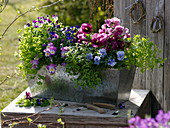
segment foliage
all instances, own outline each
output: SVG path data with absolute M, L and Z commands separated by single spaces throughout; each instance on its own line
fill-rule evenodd
M 93 24 L 93 28 L 96 32 L 97 30 L 103 22 L 106 17 L 106 13 L 104 9 L 102 9 L 103 3 L 104 5 L 103 0 L 64 0 L 58 4 L 47 9 L 44 9 L 44 13 L 49 15 L 53 15 L 54 13 L 57 15 L 58 15 L 60 21 L 64 24 L 70 25 L 71 26 L 80 25 L 83 23 L 89 23 Z M 38 0 L 41 1 L 43 5 L 51 4 L 52 3 L 59 0 Z
M 169 128 L 170 126 L 170 111 L 166 113 L 163 112 L 163 110 L 159 110 L 158 113 L 155 118 L 147 117 L 144 119 L 143 119 L 138 116 L 132 118 L 128 121 L 129 125 L 129 127 L 127 128 Z
M 1 68 L 0 77 L 0 103 L 1 101 L 0 107 L 0 111 L 6 106 L 14 99 L 16 98 L 16 96 L 20 94 L 27 86 L 27 85 L 26 81 L 22 79 L 22 77 L 21 72 L 16 71 L 16 66 L 20 63 L 18 59 L 18 58 L 15 57 L 15 52 L 17 51 L 18 39 L 18 34 L 16 33 L 17 29 L 21 28 L 25 23 L 33 19 L 39 15 L 40 15 L 41 12 L 37 13 L 35 12 L 33 13 L 28 14 L 25 16 L 20 18 L 20 20 L 18 20 L 10 27 L 9 31 L 5 34 L 4 38 L 1 38 L 3 36 L 0 36 L 1 40 L 0 43 L 0 48 L 1 46 L 0 53 L 1 53 L 0 60 L 0 70 Z M 0 21 L 0 34 L 4 33 L 5 28 L 6 29 L 13 19 L 15 19 L 17 15 L 16 10 L 18 7 L 22 13 L 23 12 L 28 9 L 32 7 L 31 6 L 35 5 L 35 1 L 31 0 L 25 0 L 23 1 L 9 1 L 9 3 L 6 7 L 1 14 L 0 19 L 3 21 Z M 11 18 L 3 18 L 7 16 Z M 22 6 L 23 8 L 20 7 Z M 12 75 L 15 74 L 14 76 Z M 3 81 L 6 80 L 5 82 Z M 3 0 L 5 1 L 7 0 Z
M 38 124 L 37 127 L 40 128 L 47 128 L 46 125 Z
M 71 75 L 76 75 L 72 78 L 76 83 L 76 85 L 84 87 L 94 87 L 102 82 L 102 78 L 100 75 L 100 71 L 104 70 L 107 68 L 114 68 L 116 69 L 127 68 L 133 65 L 142 69 L 140 70 L 142 71 L 159 67 L 163 62 L 163 58 L 156 58 L 159 52 L 156 46 L 148 39 L 142 38 L 138 35 L 133 38 L 130 38 L 129 30 L 120 24 L 120 19 L 115 17 L 110 19 L 106 19 L 105 22 L 98 31 L 97 33 L 93 33 L 92 25 L 88 23 L 83 23 L 80 28 L 77 26 L 66 26 L 59 22 L 57 16 L 38 17 L 38 20 L 33 20 L 32 24 L 27 24 L 20 39 L 19 48 L 20 52 L 20 56 L 22 63 L 20 67 L 25 73 L 26 76 L 30 76 L 34 75 L 45 65 L 47 70 L 51 75 L 55 74 L 56 68 L 59 65 L 65 66 L 67 72 Z M 44 76 L 39 76 L 40 78 L 44 79 Z
M 88 22 L 89 20 L 90 11 L 90 7 L 87 0 L 80 0 L 82 1 L 74 0 L 64 0 L 61 2 L 56 6 L 54 6 L 44 10 L 45 15 L 46 14 L 53 15 L 54 13 L 59 16 L 59 20 L 63 22 L 62 23 L 72 26 L 77 25 L 81 25 L 82 22 Z M 57 0 L 40 0 L 38 1 L 43 1 L 43 5 L 47 5 L 52 3 L 56 1 L 59 1 Z
M 132 40 L 129 37 L 129 41 L 131 42 L 130 48 L 127 50 L 126 51 L 126 57 L 128 58 L 125 63 L 127 64 L 125 65 L 135 65 L 135 66 L 140 68 L 141 72 L 145 72 L 143 71 L 147 70 L 162 67 L 162 63 L 163 64 L 165 59 L 163 59 L 160 57 L 158 57 L 159 53 L 161 52 L 155 44 L 147 38 L 144 38 L 139 35 L 135 35 Z

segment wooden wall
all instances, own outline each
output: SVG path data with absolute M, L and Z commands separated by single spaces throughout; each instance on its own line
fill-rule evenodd
M 129 28 L 132 35 L 137 34 L 141 34 L 142 36 L 146 36 L 150 38 L 159 48 L 159 49 L 163 51 L 160 56 L 168 59 L 165 62 L 164 67 L 159 69 L 155 69 L 152 71 L 147 71 L 141 75 L 137 69 L 136 73 L 133 88 L 143 89 L 147 89 L 151 90 L 155 97 L 161 105 L 162 108 L 166 111 L 170 110 L 170 0 L 139 0 L 143 2 L 144 8 L 146 12 L 146 15 L 139 23 L 135 24 L 132 23 L 132 20 L 128 14 L 130 8 L 126 9 L 126 7 L 128 7 L 133 4 L 136 0 L 114 0 L 114 15 L 122 20 L 123 25 Z M 163 28 L 160 32 L 156 33 L 152 33 L 150 29 L 151 22 L 153 17 L 156 16 L 156 6 L 158 9 L 159 14 L 163 19 Z M 156 108 L 158 106 L 155 106 L 155 110 Z

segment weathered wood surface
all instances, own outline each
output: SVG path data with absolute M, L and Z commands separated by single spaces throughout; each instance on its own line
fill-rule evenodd
M 81 111 L 77 111 L 78 106 L 76 105 L 79 103 L 60 101 L 55 101 L 58 102 L 62 103 L 64 102 L 69 104 L 69 106 L 65 107 L 64 108 L 64 113 L 59 113 L 59 109 L 58 107 L 54 107 L 54 108 L 48 111 L 45 111 L 38 115 L 41 116 L 36 120 L 35 121 L 36 125 L 38 123 L 49 125 L 50 125 L 51 128 L 56 126 L 58 124 L 56 120 L 59 118 L 63 118 L 62 119 L 65 123 L 65 127 L 68 128 L 107 128 L 120 127 L 127 126 L 127 119 L 128 121 L 127 114 L 128 110 L 131 109 L 133 114 L 133 116 L 138 115 L 142 117 L 146 114 L 150 114 L 151 113 L 150 108 L 151 104 L 150 103 L 150 91 L 148 90 L 139 90 L 135 89 L 131 91 L 130 99 L 128 100 L 131 100 L 126 102 L 123 104 L 127 107 L 125 109 L 121 109 L 117 108 L 114 110 L 105 109 L 107 113 L 103 114 L 99 114 L 98 112 L 81 107 Z M 26 116 L 37 113 L 48 108 L 49 107 L 20 107 L 15 105 L 15 104 L 17 100 L 25 95 L 25 91 L 29 91 L 29 88 L 26 90 L 18 97 L 7 106 L 7 107 L 3 109 L 2 113 L 6 115 L 6 117 L 2 116 L 2 121 L 8 120 L 11 119 L 11 115 L 13 118 L 17 118 Z M 22 124 L 15 126 L 18 127 L 32 128 L 37 127 L 33 125 L 29 126 L 28 124 L 24 124 L 25 119 L 24 119 Z M 117 110 L 118 110 L 120 111 L 118 115 L 112 115 L 112 113 Z M 34 119 L 33 120 L 39 116 L 37 115 L 30 118 Z M 5 128 L 5 125 L 2 126 Z
M 164 88 L 163 86 L 164 90 L 163 89 L 164 93 L 164 106 L 163 106 L 165 110 L 170 110 L 170 0 L 166 0 L 165 3 L 165 7 L 164 5 L 165 11 L 164 15 L 165 21 L 164 20 L 165 26 L 164 25 L 165 30 L 165 34 L 164 38 L 165 36 L 164 51 L 164 57 L 168 59 L 167 60 L 164 65 Z
M 147 71 L 141 75 L 137 69 L 136 73 L 133 88 L 140 89 L 146 89 L 151 90 L 161 105 L 166 111 L 170 109 L 170 96 L 169 92 L 170 92 L 169 86 L 170 82 L 170 76 L 169 63 L 170 59 L 169 54 L 170 47 L 169 43 L 170 39 L 169 33 L 170 35 L 169 27 L 170 29 L 170 18 L 169 13 L 170 13 L 169 9 L 170 1 L 160 0 L 141 0 L 143 3 L 144 8 L 146 12 L 146 15 L 139 23 L 135 24 L 132 23 L 132 20 L 128 14 L 131 6 L 135 1 L 136 0 L 114 0 L 115 6 L 115 16 L 121 18 L 125 26 L 130 28 L 130 31 L 132 35 L 137 34 L 148 37 L 159 47 L 159 49 L 163 51 L 160 55 L 160 57 L 164 57 L 168 59 L 165 63 L 164 67 L 159 69 L 155 69 L 152 71 Z M 152 33 L 150 29 L 150 27 L 152 20 L 156 14 L 156 7 L 158 7 L 158 14 L 164 19 L 164 23 L 163 28 L 160 32 L 156 33 Z M 125 21 L 127 21 L 125 25 L 124 23 Z M 126 9 L 125 10 L 126 7 L 130 7 Z M 160 107 L 154 106 L 158 108 L 157 109 Z M 138 15 L 138 13 L 135 14 Z

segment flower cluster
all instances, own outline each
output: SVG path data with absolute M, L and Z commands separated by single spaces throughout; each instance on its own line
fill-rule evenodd
M 83 23 L 80 28 L 76 35 L 77 39 L 77 42 L 80 44 L 84 44 L 86 45 L 91 44 L 89 45 L 95 49 L 92 50 L 86 54 L 86 59 L 87 57 L 88 61 L 94 61 L 94 64 L 99 65 L 103 63 L 108 66 L 113 67 L 119 62 L 124 60 L 125 58 L 125 54 L 124 52 L 125 48 L 128 48 L 130 44 L 126 39 L 130 37 L 130 34 L 128 28 L 126 28 L 120 25 L 120 19 L 119 19 L 115 17 L 114 18 L 105 20 L 105 22 L 101 27 L 101 29 L 99 29 L 98 33 L 92 33 L 92 25 L 87 23 Z
M 20 52 L 20 57 L 23 62 L 21 67 L 26 73 L 27 74 L 35 74 L 42 66 L 46 66 L 46 68 L 49 72 L 50 74 L 54 74 L 56 69 L 57 64 L 64 65 L 65 65 L 65 54 L 68 50 L 69 45 L 70 46 L 74 46 L 75 45 L 76 37 L 75 38 L 76 33 L 79 28 L 79 26 L 65 26 L 61 24 L 63 23 L 58 22 L 58 17 L 54 15 L 54 16 L 39 17 L 35 20 L 33 20 L 31 24 L 29 23 L 25 25 L 24 33 L 23 34 L 20 38 L 19 48 Z
M 130 119 L 128 122 L 129 123 L 129 127 L 127 128 L 170 128 L 170 111 L 166 113 L 163 112 L 163 110 L 159 110 L 158 113 L 155 118 L 148 118 L 142 119 L 138 116 L 135 117 Z
M 105 20 L 105 24 L 102 25 L 98 32 L 91 35 L 92 36 L 90 40 L 87 39 L 87 34 L 91 34 L 92 30 L 92 25 L 87 23 L 82 24 L 81 28 L 80 29 L 77 34 L 78 42 L 80 43 L 84 42 L 88 43 L 91 42 L 93 47 L 102 47 L 106 49 L 108 51 L 110 51 L 117 50 L 115 51 L 124 50 L 124 46 L 128 43 L 123 40 L 130 37 L 130 34 L 128 28 L 126 28 L 120 25 L 120 19 L 119 19 L 115 17 L 114 18 Z
M 50 105 L 50 100 L 49 100 L 45 98 L 35 98 L 31 97 L 31 93 L 30 92 L 26 92 L 25 98 L 22 98 L 17 101 L 16 104 L 20 106 L 20 107 L 24 107 L 37 106 L 45 107 Z
M 81 27 L 77 26 L 65 26 L 59 22 L 57 16 L 48 16 L 46 17 L 39 17 L 30 24 L 25 25 L 25 28 L 20 38 L 19 49 L 20 53 L 19 54 L 22 63 L 19 67 L 25 72 L 25 76 L 31 76 L 37 74 L 38 70 L 45 66 L 47 70 L 51 75 L 55 74 L 58 64 L 66 67 L 66 72 L 70 75 L 75 75 L 79 76 L 74 80 L 77 81 L 77 85 L 86 86 L 92 87 L 100 84 L 102 78 L 100 78 L 100 70 L 108 68 L 115 68 L 117 69 L 130 67 L 132 65 L 145 69 L 151 69 L 149 68 L 159 67 L 156 65 L 163 63 L 163 59 L 159 58 L 157 60 L 157 55 L 158 49 L 148 39 L 142 38 L 141 40 L 140 36 L 135 36 L 134 38 L 130 38 L 130 34 L 128 28 L 120 25 L 120 19 L 115 17 L 110 19 L 106 19 L 105 22 L 97 32 L 93 32 L 93 28 L 91 24 L 87 23 L 83 23 Z

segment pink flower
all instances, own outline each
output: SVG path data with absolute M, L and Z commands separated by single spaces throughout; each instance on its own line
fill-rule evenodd
M 125 29 L 127 32 L 127 29 L 126 29 L 122 26 L 121 25 L 117 25 L 115 28 L 116 31 L 121 31 L 125 32 Z
M 26 92 L 26 99 L 32 99 L 31 94 L 30 92 Z
M 92 36 L 92 45 L 93 47 L 97 47 L 106 46 L 107 45 L 108 35 L 104 33 L 98 34 L 100 33 L 94 33 Z
M 50 48 L 51 46 L 55 46 L 54 45 L 51 41 L 49 44 L 48 42 L 47 48 Z
M 87 23 L 83 23 L 81 26 L 80 31 L 81 32 L 85 34 L 88 34 L 92 32 L 92 25 Z
M 78 35 L 77 33 L 77 38 L 80 39 L 86 39 L 86 35 L 83 33 L 79 33 Z
M 43 50 L 43 52 L 44 52 L 46 57 L 50 57 L 51 56 L 50 49 L 46 48 L 48 49 Z
M 52 40 L 55 40 L 59 38 L 58 34 L 54 34 L 53 36 L 52 34 Z
M 120 25 L 120 19 L 119 19 L 116 17 L 115 17 L 111 19 L 106 19 L 105 22 L 106 23 L 108 27 L 113 27 L 113 28 L 117 26 L 118 25 Z

